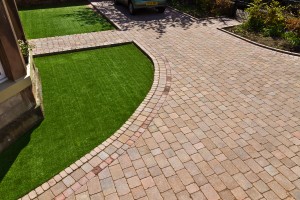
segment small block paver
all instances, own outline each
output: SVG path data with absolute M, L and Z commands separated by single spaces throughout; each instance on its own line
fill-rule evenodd
M 101 191 L 101 187 L 100 182 L 98 178 L 99 177 L 95 177 L 93 178 L 87 182 L 88 191 L 90 195 L 92 195 L 100 192 Z
M 210 184 L 207 184 L 200 187 L 200 188 L 203 193 L 206 197 L 208 199 L 220 199 L 220 196 L 218 194 L 213 188 Z
M 141 180 L 143 187 L 145 190 L 155 185 L 153 178 L 149 176 L 149 177 L 142 179 Z

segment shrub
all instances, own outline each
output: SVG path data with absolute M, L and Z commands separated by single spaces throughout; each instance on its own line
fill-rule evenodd
M 212 0 L 196 0 L 196 4 L 198 8 L 198 10 L 201 10 L 201 12 L 208 13 L 210 13 L 213 7 L 214 3 Z
M 233 15 L 234 5 L 231 0 L 215 0 L 215 3 L 213 7 L 213 13 L 217 14 L 218 15 L 224 15 L 231 16 Z
M 262 12 L 265 7 L 266 4 L 261 1 L 263 0 L 254 0 L 254 2 L 252 3 L 250 3 L 250 7 L 246 9 L 247 14 L 248 12 L 248 17 L 246 23 L 245 21 L 244 27 L 250 31 L 260 32 L 263 28 L 264 26 L 264 22 L 265 14 L 266 13 Z
M 295 34 L 297 33 L 291 32 L 286 32 L 284 35 L 284 37 L 291 45 L 295 47 L 300 46 L 300 39 L 299 35 Z
M 29 51 L 31 51 L 34 47 L 34 45 L 29 44 L 28 41 L 18 40 L 18 42 L 21 52 L 24 57 L 28 57 L 29 55 Z
M 298 17 L 299 18 L 295 17 L 288 17 L 286 20 L 286 29 L 289 31 L 293 32 L 298 35 L 299 38 L 300 36 L 300 18 Z
M 262 32 L 263 34 L 263 36 L 268 37 L 268 36 L 271 37 L 281 37 L 284 32 L 284 25 L 283 25 L 277 24 L 279 25 L 266 26 L 268 27 L 263 28 Z
M 294 3 L 292 4 L 287 7 L 287 11 L 292 15 L 296 17 L 300 17 L 300 3 Z
M 264 35 L 274 37 L 280 37 L 284 32 L 285 24 L 285 20 L 284 11 L 287 9 L 283 6 L 280 6 L 279 2 L 277 1 L 272 0 L 272 1 L 270 4 L 266 5 L 266 15 L 264 21 L 265 28 L 263 30 Z

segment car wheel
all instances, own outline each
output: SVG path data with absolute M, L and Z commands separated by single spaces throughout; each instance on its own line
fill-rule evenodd
M 130 14 L 133 15 L 135 14 L 135 10 L 133 5 L 131 1 L 130 1 L 128 6 Z
M 164 13 L 164 12 L 166 8 L 164 7 L 159 7 L 157 9 L 159 14 L 160 13 Z

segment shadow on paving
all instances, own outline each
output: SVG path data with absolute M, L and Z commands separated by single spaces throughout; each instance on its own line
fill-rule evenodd
M 125 5 L 116 5 L 111 1 L 91 1 L 92 4 L 96 6 L 97 9 L 108 17 L 123 30 L 138 29 L 153 30 L 159 34 L 159 38 L 166 32 L 167 27 L 181 28 L 185 30 L 189 29 L 193 26 L 206 26 L 214 24 L 213 20 L 207 19 L 199 19 L 193 18 L 187 15 L 183 14 L 171 9 L 166 9 L 165 13 L 157 13 L 155 9 L 141 9 L 137 10 L 135 15 L 130 15 L 128 9 Z M 224 18 L 220 18 L 218 19 L 225 24 L 231 19 Z

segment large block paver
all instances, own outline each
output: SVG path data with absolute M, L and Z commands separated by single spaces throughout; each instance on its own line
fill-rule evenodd
M 79 190 L 73 185 L 74 193 L 70 197 L 78 199 L 245 199 L 300 199 L 300 150 L 300 57 L 283 54 L 255 46 L 217 30 L 216 28 L 236 24 L 236 21 L 228 19 L 217 19 L 197 20 L 167 8 L 165 15 L 149 11 L 145 14 L 139 13 L 135 16 L 129 16 L 123 6 L 114 7 L 112 2 L 91 2 L 98 9 L 122 30 L 32 40 L 36 45 L 35 54 L 40 54 L 132 41 L 136 41 L 153 56 L 160 67 L 158 85 L 164 85 L 170 82 L 170 86 L 158 88 L 147 107 L 140 111 L 150 112 L 151 119 L 142 114 L 137 118 L 141 127 L 132 126 L 119 137 L 113 148 L 97 151 L 98 159 L 92 159 L 96 153 L 91 152 L 87 158 L 81 159 L 80 168 L 62 181 L 57 177 L 58 184 L 53 185 L 40 196 L 50 198 L 54 196 L 67 194 L 66 185 L 70 188 L 74 180 L 82 186 Z M 167 95 L 163 102 L 158 98 L 163 94 Z M 145 120 L 149 125 L 142 125 Z

